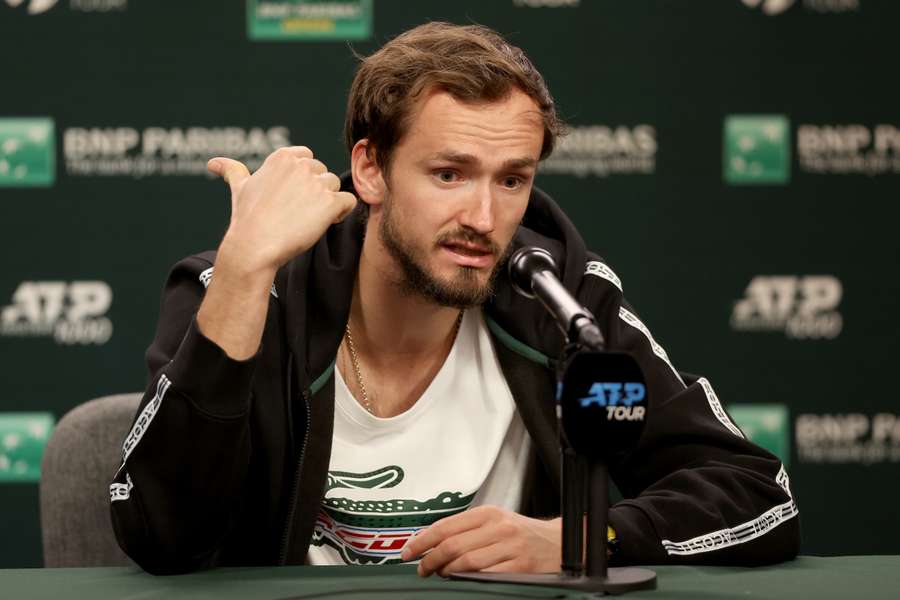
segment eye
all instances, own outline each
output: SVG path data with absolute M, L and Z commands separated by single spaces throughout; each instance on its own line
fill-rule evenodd
M 523 178 L 516 176 L 507 176 L 502 179 L 502 183 L 503 187 L 507 189 L 512 190 L 519 188 L 524 182 Z
M 435 172 L 435 176 L 443 183 L 453 183 L 458 181 L 459 177 L 458 173 L 452 170 L 444 169 Z

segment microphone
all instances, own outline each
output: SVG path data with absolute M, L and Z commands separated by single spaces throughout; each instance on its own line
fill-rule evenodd
M 516 292 L 528 298 L 537 298 L 553 316 L 569 344 L 562 349 L 564 357 L 559 366 L 556 404 L 562 468 L 562 549 L 561 574 L 451 573 L 449 577 L 457 579 L 541 585 L 616 594 L 636 589 L 656 589 L 656 572 L 628 567 L 608 567 L 606 542 L 609 504 L 607 462 L 633 450 L 642 434 L 649 408 L 647 384 L 639 363 L 627 352 L 606 351 L 604 339 L 591 312 L 579 304 L 559 281 L 556 266 L 548 251 L 536 247 L 522 247 L 511 255 L 508 268 L 509 277 Z M 583 560 L 585 514 L 587 518 L 586 560 Z
M 537 298 L 556 320 L 559 327 L 570 342 L 578 343 L 590 349 L 601 350 L 605 347 L 605 341 L 594 317 L 588 309 L 580 305 L 559 281 L 557 267 L 549 252 L 539 247 L 527 246 L 517 250 L 509 259 L 509 275 L 514 289 L 520 294 L 528 298 Z

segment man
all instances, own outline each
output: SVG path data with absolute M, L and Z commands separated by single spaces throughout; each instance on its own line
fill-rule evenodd
M 547 86 L 523 53 L 486 28 L 430 23 L 406 32 L 363 61 L 350 90 L 346 126 L 352 173 L 342 181 L 304 147 L 278 149 L 252 176 L 241 163 L 220 156 L 208 168 L 228 181 L 232 195 L 232 221 L 217 252 L 193 256 L 176 265 L 165 289 L 158 329 L 147 356 L 152 377 L 111 489 L 111 510 L 120 545 L 139 564 L 152 573 L 172 573 L 219 565 L 382 563 L 419 559 L 420 575 L 467 570 L 549 572 L 560 565 L 559 464 L 555 430 L 553 362 L 564 340 L 538 303 L 516 296 L 503 272 L 504 258 L 512 246 L 537 244 L 555 254 L 566 287 L 596 314 L 610 348 L 631 352 L 645 370 L 652 414 L 638 448 L 614 460 L 609 469 L 626 499 L 609 511 L 617 540 L 614 563 L 694 562 L 756 564 L 791 558 L 798 552 L 798 518 L 785 471 L 776 458 L 746 441 L 722 408 L 708 381 L 680 374 L 623 298 L 616 273 L 585 249 L 578 232 L 550 199 L 532 186 L 538 162 L 550 153 L 560 127 Z

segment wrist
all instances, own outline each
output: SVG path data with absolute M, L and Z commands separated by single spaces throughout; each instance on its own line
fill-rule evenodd
M 221 278 L 227 272 L 229 277 L 250 285 L 258 284 L 268 287 L 274 279 L 278 266 L 277 261 L 272 259 L 259 249 L 258 245 L 246 241 L 229 231 L 226 234 L 217 251 L 215 269 L 216 276 Z

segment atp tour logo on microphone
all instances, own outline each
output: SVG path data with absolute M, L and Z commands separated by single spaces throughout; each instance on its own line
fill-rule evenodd
M 753 278 L 745 290 L 744 297 L 734 304 L 731 319 L 731 326 L 735 331 L 759 332 L 768 331 L 785 333 L 786 337 L 793 339 L 833 339 L 839 336 L 843 327 L 843 318 L 838 309 L 843 293 L 842 283 L 835 277 L 828 275 L 804 276 L 767 276 L 761 275 Z
M 113 331 L 112 321 L 105 315 L 112 304 L 113 295 L 110 286 L 102 281 L 23 281 L 12 294 L 12 303 L 0 309 L 0 337 L 52 337 L 59 345 L 103 345 L 111 338 Z
M 656 128 L 648 124 L 631 125 L 596 125 L 572 126 L 566 136 L 559 139 L 553 153 L 539 165 L 542 174 L 606 177 L 616 175 L 652 175 L 656 169 L 656 156 L 658 148 Z
M 587 396 L 578 399 L 578 403 L 583 409 L 593 405 L 606 408 L 607 414 L 607 420 L 626 421 L 643 420 L 645 413 L 645 406 L 632 406 L 633 404 L 643 402 L 646 395 L 646 388 L 644 384 L 639 382 L 594 382 L 591 387 Z
M 615 452 L 626 451 L 637 443 L 648 416 L 648 391 L 643 373 L 635 358 L 626 353 L 605 351 L 601 352 L 580 351 L 569 358 L 557 390 L 558 416 L 567 444 L 582 455 L 589 457 L 603 457 Z

